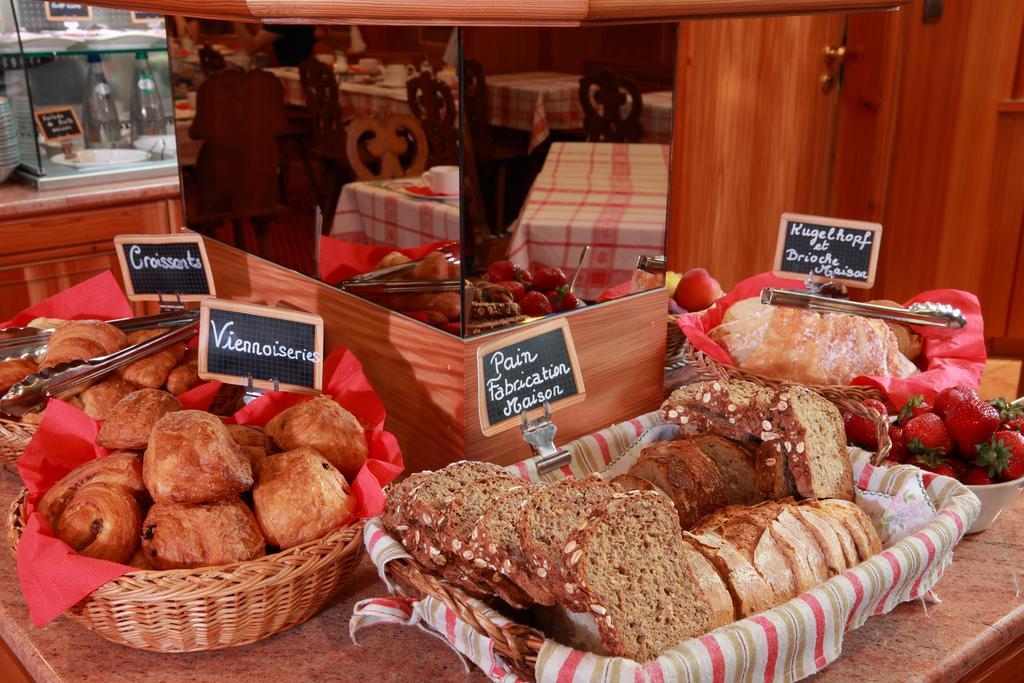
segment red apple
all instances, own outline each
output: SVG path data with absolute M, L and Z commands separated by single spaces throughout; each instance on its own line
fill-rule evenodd
M 704 268 L 695 268 L 686 272 L 681 278 L 675 290 L 674 299 L 684 309 L 691 312 L 703 310 L 711 306 L 723 293 L 721 286 Z

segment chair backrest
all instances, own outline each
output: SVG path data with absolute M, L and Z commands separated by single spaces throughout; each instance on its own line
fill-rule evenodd
M 589 142 L 639 142 L 642 136 L 642 127 L 640 120 L 643 108 L 642 95 L 638 86 L 630 80 L 617 76 L 607 69 L 603 69 L 594 74 L 587 74 L 580 79 L 579 99 L 584 115 L 584 128 Z
M 428 140 L 423 128 L 417 119 L 405 114 L 393 114 L 386 117 L 374 115 L 354 119 L 346 128 L 346 146 L 348 162 L 359 180 L 391 179 L 421 175 L 426 168 L 428 157 Z
M 494 142 L 491 133 L 488 114 L 489 110 L 486 77 L 484 68 L 480 63 L 474 60 L 465 60 L 463 64 L 463 100 L 461 104 L 464 109 L 464 120 L 467 129 L 466 133 L 472 136 L 476 158 L 481 163 L 487 163 L 493 159 L 494 153 Z
M 206 76 L 222 71 L 226 70 L 228 67 L 225 57 L 218 51 L 209 44 L 203 44 L 199 51 L 199 56 L 201 69 Z
M 419 76 L 409 79 L 406 84 L 409 107 L 414 117 L 420 122 L 427 137 L 430 148 L 430 165 L 459 164 L 457 118 L 453 96 L 449 86 L 428 73 L 421 73 Z
M 300 82 L 313 123 L 313 152 L 341 162 L 346 159 L 346 142 L 345 129 L 339 97 L 338 83 L 332 67 L 311 56 L 299 64 Z

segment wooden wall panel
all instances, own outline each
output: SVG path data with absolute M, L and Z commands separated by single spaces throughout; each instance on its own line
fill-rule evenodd
M 1005 298 L 1009 312 L 1005 336 L 1024 341 L 1024 100 L 1001 106 L 996 136 L 996 157 L 994 165 L 989 220 L 992 226 L 1007 235 L 1015 230 L 1020 237 L 1014 250 L 1012 243 L 1006 245 L 1007 251 L 1016 252 L 1013 271 L 1000 277 L 999 282 L 1010 285 L 999 291 Z

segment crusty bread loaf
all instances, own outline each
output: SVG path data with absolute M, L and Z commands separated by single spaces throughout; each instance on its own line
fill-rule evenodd
M 786 452 L 789 470 L 802 497 L 853 499 L 853 483 L 852 470 L 847 451 L 844 425 L 838 409 L 830 402 L 811 390 L 797 386 L 788 386 L 777 392 L 773 399 L 771 423 L 775 431 L 781 433 L 779 440 Z
M 673 502 L 683 529 L 689 529 L 706 515 L 727 504 L 728 498 L 724 479 L 715 464 L 690 440 L 657 442 L 644 449 L 634 466 L 630 469 L 630 473 L 653 483 L 665 492 Z
M 698 533 L 684 532 L 684 538 L 708 559 L 723 579 L 731 594 L 737 618 L 744 618 L 768 609 L 779 603 L 771 586 L 761 574 L 736 546 L 718 534 L 708 531 Z
M 795 506 L 789 509 L 803 525 L 810 530 L 823 554 L 827 569 L 831 575 L 841 574 L 848 566 L 840 540 L 834 528 L 827 520 L 827 515 L 810 507 Z
M 867 514 L 857 506 L 847 501 L 839 500 L 819 500 L 818 504 L 822 510 L 841 522 L 850 534 L 856 547 L 858 556 L 861 561 L 865 560 L 881 551 L 881 543 L 877 531 Z
M 571 590 L 567 589 L 567 606 L 575 611 L 589 613 L 595 618 L 603 646 L 609 653 L 643 662 L 653 659 L 665 650 L 689 638 L 704 634 L 711 628 L 715 615 L 694 573 L 675 512 L 665 498 L 653 492 L 638 491 L 628 494 L 616 493 L 591 513 L 584 526 L 571 534 L 562 550 L 562 561 Z
M 706 456 L 715 463 L 725 482 L 728 503 L 749 505 L 759 502 L 763 497 L 757 487 L 756 469 L 756 458 L 749 448 L 715 435 L 705 434 L 687 438 Z
M 845 563 L 848 568 L 855 566 L 861 561 L 853 537 L 842 520 L 833 515 L 828 513 L 822 508 L 817 500 L 801 501 L 798 509 L 802 511 L 812 510 L 817 513 L 817 520 L 829 526 L 833 531 L 840 546 Z
M 617 490 L 621 492 L 628 492 L 636 490 L 641 490 L 652 491 L 668 495 L 653 483 L 639 476 L 629 473 L 621 474 L 608 481 Z
M 794 515 L 789 506 L 784 506 L 771 524 L 770 530 L 773 537 L 783 550 L 789 560 L 796 583 L 797 594 L 805 592 L 830 578 L 823 553 L 816 539 L 809 529 Z

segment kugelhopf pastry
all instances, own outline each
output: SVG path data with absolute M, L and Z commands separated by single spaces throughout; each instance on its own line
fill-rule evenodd
M 235 496 L 250 489 L 254 481 L 252 467 L 249 460 L 219 418 L 206 412 L 194 410 L 184 410 L 168 413 L 159 419 L 153 427 L 144 456 L 143 474 L 146 487 L 155 502 L 204 503 Z
M 109 354 L 127 347 L 127 339 L 124 333 L 115 327 L 99 320 L 76 320 L 62 323 L 55 328 L 50 337 L 45 354 L 40 364 L 42 368 L 52 367 L 61 363 L 74 360 L 90 359 Z
M 177 396 L 197 386 L 201 380 L 198 373 L 198 355 L 196 349 L 188 349 L 179 364 L 170 371 L 167 377 L 166 386 L 169 392 Z
M 110 409 L 110 414 L 101 427 L 96 439 L 96 443 L 106 448 L 114 449 L 141 450 L 146 448 L 154 425 L 165 415 L 181 409 L 178 399 L 167 392 L 155 389 L 140 389 L 125 396 Z
M 883 321 L 859 316 L 836 313 L 821 313 L 800 309 L 761 304 L 757 297 L 736 302 L 726 312 L 721 323 L 709 332 L 709 336 L 724 347 L 740 368 L 772 378 L 814 385 L 846 385 L 860 375 L 906 377 L 917 372 L 916 366 L 901 353 L 897 338 Z
M 271 419 L 266 426 L 267 433 L 282 450 L 292 450 L 303 447 L 311 447 L 319 452 L 344 475 L 347 481 L 352 481 L 367 458 L 368 448 L 363 427 L 354 416 L 329 397 L 321 396 L 288 408 Z
M 135 386 L 118 377 L 114 376 L 91 386 L 81 392 L 78 396 L 82 402 L 84 412 L 98 422 L 107 420 L 116 404 L 129 394 L 137 390 Z
M 145 357 L 131 364 L 117 369 L 117 374 L 126 381 L 138 387 L 151 388 L 159 388 L 165 384 L 172 369 L 182 360 L 185 350 L 185 343 L 177 343 L 154 354 Z M 167 333 L 169 330 L 157 329 L 134 331 L 127 336 L 127 344 L 132 345 L 139 344 Z
M 318 539 L 347 522 L 356 511 L 357 501 L 341 473 L 316 451 L 310 448 L 300 448 L 268 457 L 263 463 L 258 482 L 253 489 L 253 508 L 260 528 L 268 543 L 283 550 Z
M 231 497 L 216 502 L 199 504 L 155 503 L 146 516 L 142 526 L 142 549 L 149 563 L 158 570 L 213 566 L 253 560 L 265 555 L 265 542 L 253 513 L 238 497 Z
M 127 452 L 115 452 L 106 456 L 85 462 L 68 473 L 46 491 L 38 502 L 36 508 L 50 523 L 55 528 L 57 521 L 71 500 L 77 490 L 89 484 L 102 483 L 120 486 L 142 501 L 146 496 L 146 490 L 143 482 L 141 457 L 137 453 Z
M 5 394 L 12 386 L 38 370 L 38 366 L 34 361 L 26 359 L 11 359 L 0 362 L 0 395 Z
M 237 443 L 252 465 L 254 475 L 258 475 L 260 466 L 272 449 L 271 442 L 264 429 L 255 425 L 246 425 L 230 424 L 225 426 L 233 440 Z

